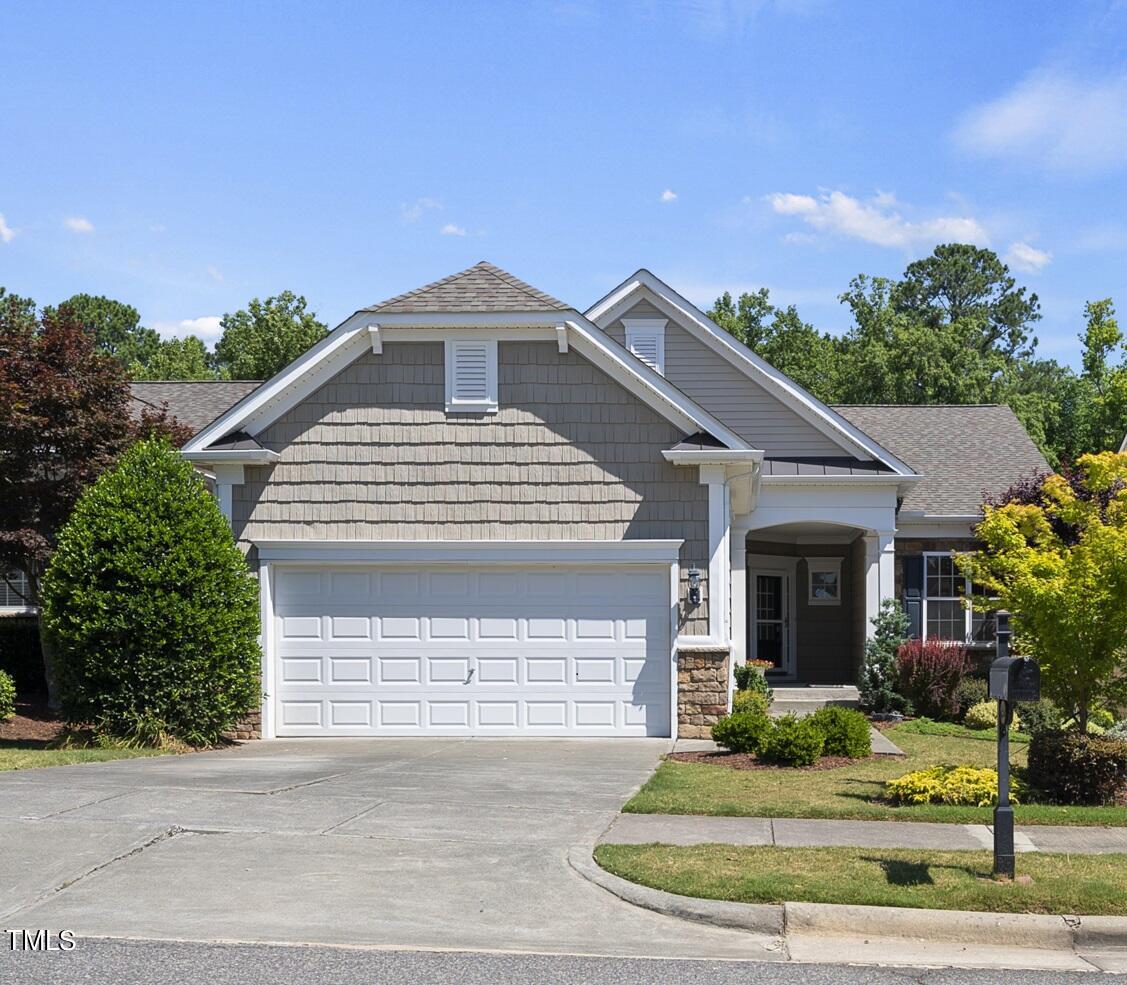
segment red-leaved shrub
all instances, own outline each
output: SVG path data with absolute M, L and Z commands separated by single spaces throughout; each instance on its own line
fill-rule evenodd
M 953 719 L 959 710 L 957 692 L 961 682 L 971 668 L 966 647 L 960 644 L 940 641 L 913 639 L 901 645 L 897 652 L 896 664 L 899 691 L 911 701 L 917 714 L 936 719 Z

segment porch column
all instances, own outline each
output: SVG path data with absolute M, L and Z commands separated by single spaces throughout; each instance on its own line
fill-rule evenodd
M 744 663 L 747 659 L 746 618 L 747 607 L 746 560 L 746 537 L 737 533 L 731 533 L 731 576 L 730 624 L 732 661 L 733 665 Z
M 864 535 L 865 549 L 865 638 L 870 639 L 873 634 L 872 620 L 878 615 L 881 601 L 885 598 L 893 598 L 895 594 L 894 579 L 894 532 L 869 532 Z
M 730 561 L 729 551 L 730 531 L 729 499 L 726 481 L 726 469 L 724 465 L 702 465 L 700 469 L 699 482 L 708 487 L 708 529 L 709 547 L 707 592 L 709 620 L 709 638 L 716 643 L 728 643 L 731 637 L 729 631 L 729 595 Z

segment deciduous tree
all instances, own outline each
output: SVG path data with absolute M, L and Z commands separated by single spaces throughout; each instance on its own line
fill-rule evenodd
M 984 518 L 975 531 L 983 549 L 958 557 L 960 568 L 997 601 L 990 604 L 1013 612 L 1018 645 L 1041 662 L 1044 692 L 1061 707 L 1075 714 L 1081 730 L 1086 731 L 1091 710 L 1099 703 L 1120 703 L 1127 699 L 1127 454 L 1106 453 L 1082 455 L 1071 478 L 1055 474 L 1011 491 L 1009 502 L 986 506 Z
M 306 311 L 307 300 L 286 290 L 265 300 L 253 299 L 245 310 L 225 315 L 222 321 L 223 334 L 216 346 L 215 363 L 222 376 L 229 379 L 267 379 L 299 356 L 326 334 L 327 328 L 313 313 Z

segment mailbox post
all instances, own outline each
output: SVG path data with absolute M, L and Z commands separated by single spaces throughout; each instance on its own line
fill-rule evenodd
M 1037 701 L 1040 696 L 1040 668 L 1033 659 L 1009 656 L 1011 631 L 1008 612 L 999 610 L 996 614 L 996 658 L 990 667 L 989 694 L 998 701 L 998 803 L 994 811 L 994 874 L 1012 879 L 1015 873 L 1014 817 L 1009 795 L 1009 727 L 1012 722 L 1016 703 L 1020 701 Z

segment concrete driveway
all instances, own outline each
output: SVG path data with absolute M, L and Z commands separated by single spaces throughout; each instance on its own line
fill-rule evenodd
M 648 778 L 669 743 L 663 740 L 522 740 L 363 739 L 258 742 L 219 752 L 0 774 L 0 836 L 5 863 L 0 869 L 0 927 L 69 929 L 78 935 L 537 951 L 617 955 L 771 958 L 770 942 L 737 932 L 697 926 L 634 908 L 581 879 L 565 862 L 569 846 L 595 843 L 627 796 Z

